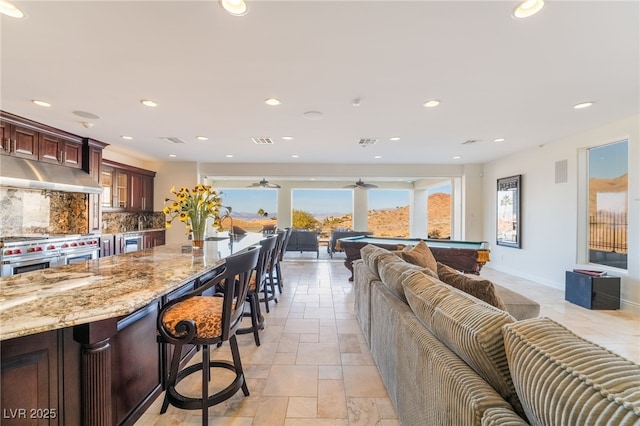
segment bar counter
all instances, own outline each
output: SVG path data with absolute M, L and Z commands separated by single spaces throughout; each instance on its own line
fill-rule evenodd
M 3 418 L 2 424 L 24 424 L 23 413 L 49 414 L 46 422 L 41 418 L 38 424 L 61 425 L 65 424 L 102 425 L 132 424 L 162 391 L 169 348 L 156 342 L 155 325 L 159 309 L 163 304 L 198 285 L 198 280 L 223 264 L 226 257 L 259 243 L 263 234 L 248 234 L 230 243 L 229 238 L 206 242 L 200 253 L 184 252 L 181 245 L 161 246 L 131 253 L 0 278 L 0 330 L 2 371 L 0 412 L 9 413 L 16 418 Z

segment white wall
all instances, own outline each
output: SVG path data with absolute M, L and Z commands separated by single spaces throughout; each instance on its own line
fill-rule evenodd
M 621 294 L 623 309 L 640 310 L 640 116 L 634 116 L 602 127 L 494 161 L 484 165 L 484 239 L 491 242 L 491 262 L 486 266 L 536 281 L 564 290 L 565 271 L 584 266 L 584 253 L 576 241 L 586 232 L 583 220 L 579 227 L 578 218 L 586 213 L 586 206 L 579 194 L 579 184 L 584 184 L 586 177 L 584 168 L 578 168 L 580 155 L 584 155 L 585 148 L 627 139 L 629 143 L 629 236 L 628 271 L 610 269 L 597 265 L 597 269 L 609 270 L 611 274 L 621 276 Z M 521 236 L 522 248 L 518 249 L 496 245 L 496 180 L 499 178 L 522 174 Z M 568 160 L 568 182 L 555 184 L 555 163 L 562 160 Z
M 174 186 L 178 189 L 183 186 L 190 188 L 194 187 L 199 181 L 198 179 L 197 164 L 192 162 L 173 162 L 169 163 L 163 163 L 158 165 L 156 177 L 154 183 L 154 210 L 160 211 L 163 207 L 165 198 L 172 198 L 170 191 Z M 179 220 L 175 219 L 172 223 L 172 227 L 166 230 L 166 244 L 187 244 L 188 240 L 185 231 L 185 227 Z

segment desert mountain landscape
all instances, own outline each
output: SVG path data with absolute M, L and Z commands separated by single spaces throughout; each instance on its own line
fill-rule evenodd
M 373 232 L 375 236 L 398 237 L 409 237 L 409 205 L 390 209 L 378 210 L 370 210 L 368 216 L 368 230 Z M 430 238 L 449 238 L 451 227 L 451 194 L 436 193 L 429 196 L 428 203 L 429 226 L 428 233 Z M 351 214 L 346 214 L 339 217 L 335 217 L 330 220 L 318 217 L 318 229 L 322 237 L 328 237 L 332 229 L 339 228 L 353 228 Z M 250 231 L 259 231 L 264 226 L 274 226 L 278 220 L 266 219 L 250 220 L 234 219 L 234 225 Z M 229 222 L 224 222 L 227 227 Z M 312 216 L 314 212 L 309 212 Z

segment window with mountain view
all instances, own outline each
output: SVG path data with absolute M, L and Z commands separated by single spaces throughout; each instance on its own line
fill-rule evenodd
M 339 228 L 352 228 L 353 208 L 353 191 L 345 189 L 292 189 L 292 223 L 294 228 L 313 229 L 317 229 L 322 237 L 328 237 L 332 229 Z
M 447 239 L 451 238 L 452 228 L 451 223 L 452 210 L 451 199 L 451 182 L 429 189 L 428 194 L 427 208 L 428 212 L 428 220 L 427 227 L 428 237 L 434 239 Z
M 588 150 L 588 236 L 589 262 L 627 270 L 627 229 L 628 207 L 628 141 L 622 141 L 593 148 Z
M 368 231 L 373 232 L 375 236 L 394 237 L 409 237 L 410 192 L 407 190 L 372 189 L 368 191 Z
M 277 225 L 277 189 L 221 189 L 223 200 L 222 204 L 225 206 L 231 206 L 234 225 L 249 231 L 259 232 L 264 226 L 273 227 Z M 230 226 L 230 222 L 227 221 L 222 224 L 226 227 Z

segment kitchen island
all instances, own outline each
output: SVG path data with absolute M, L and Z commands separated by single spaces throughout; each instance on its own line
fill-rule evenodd
M 214 274 L 227 257 L 260 242 L 262 234 L 249 234 L 231 244 L 228 239 L 206 242 L 201 254 L 187 253 L 181 245 L 171 245 L 54 268 L 0 278 L 1 402 L 2 424 L 99 425 L 132 424 L 162 391 L 170 349 L 156 342 L 156 325 L 157 313 L 163 304 L 191 289 Z

